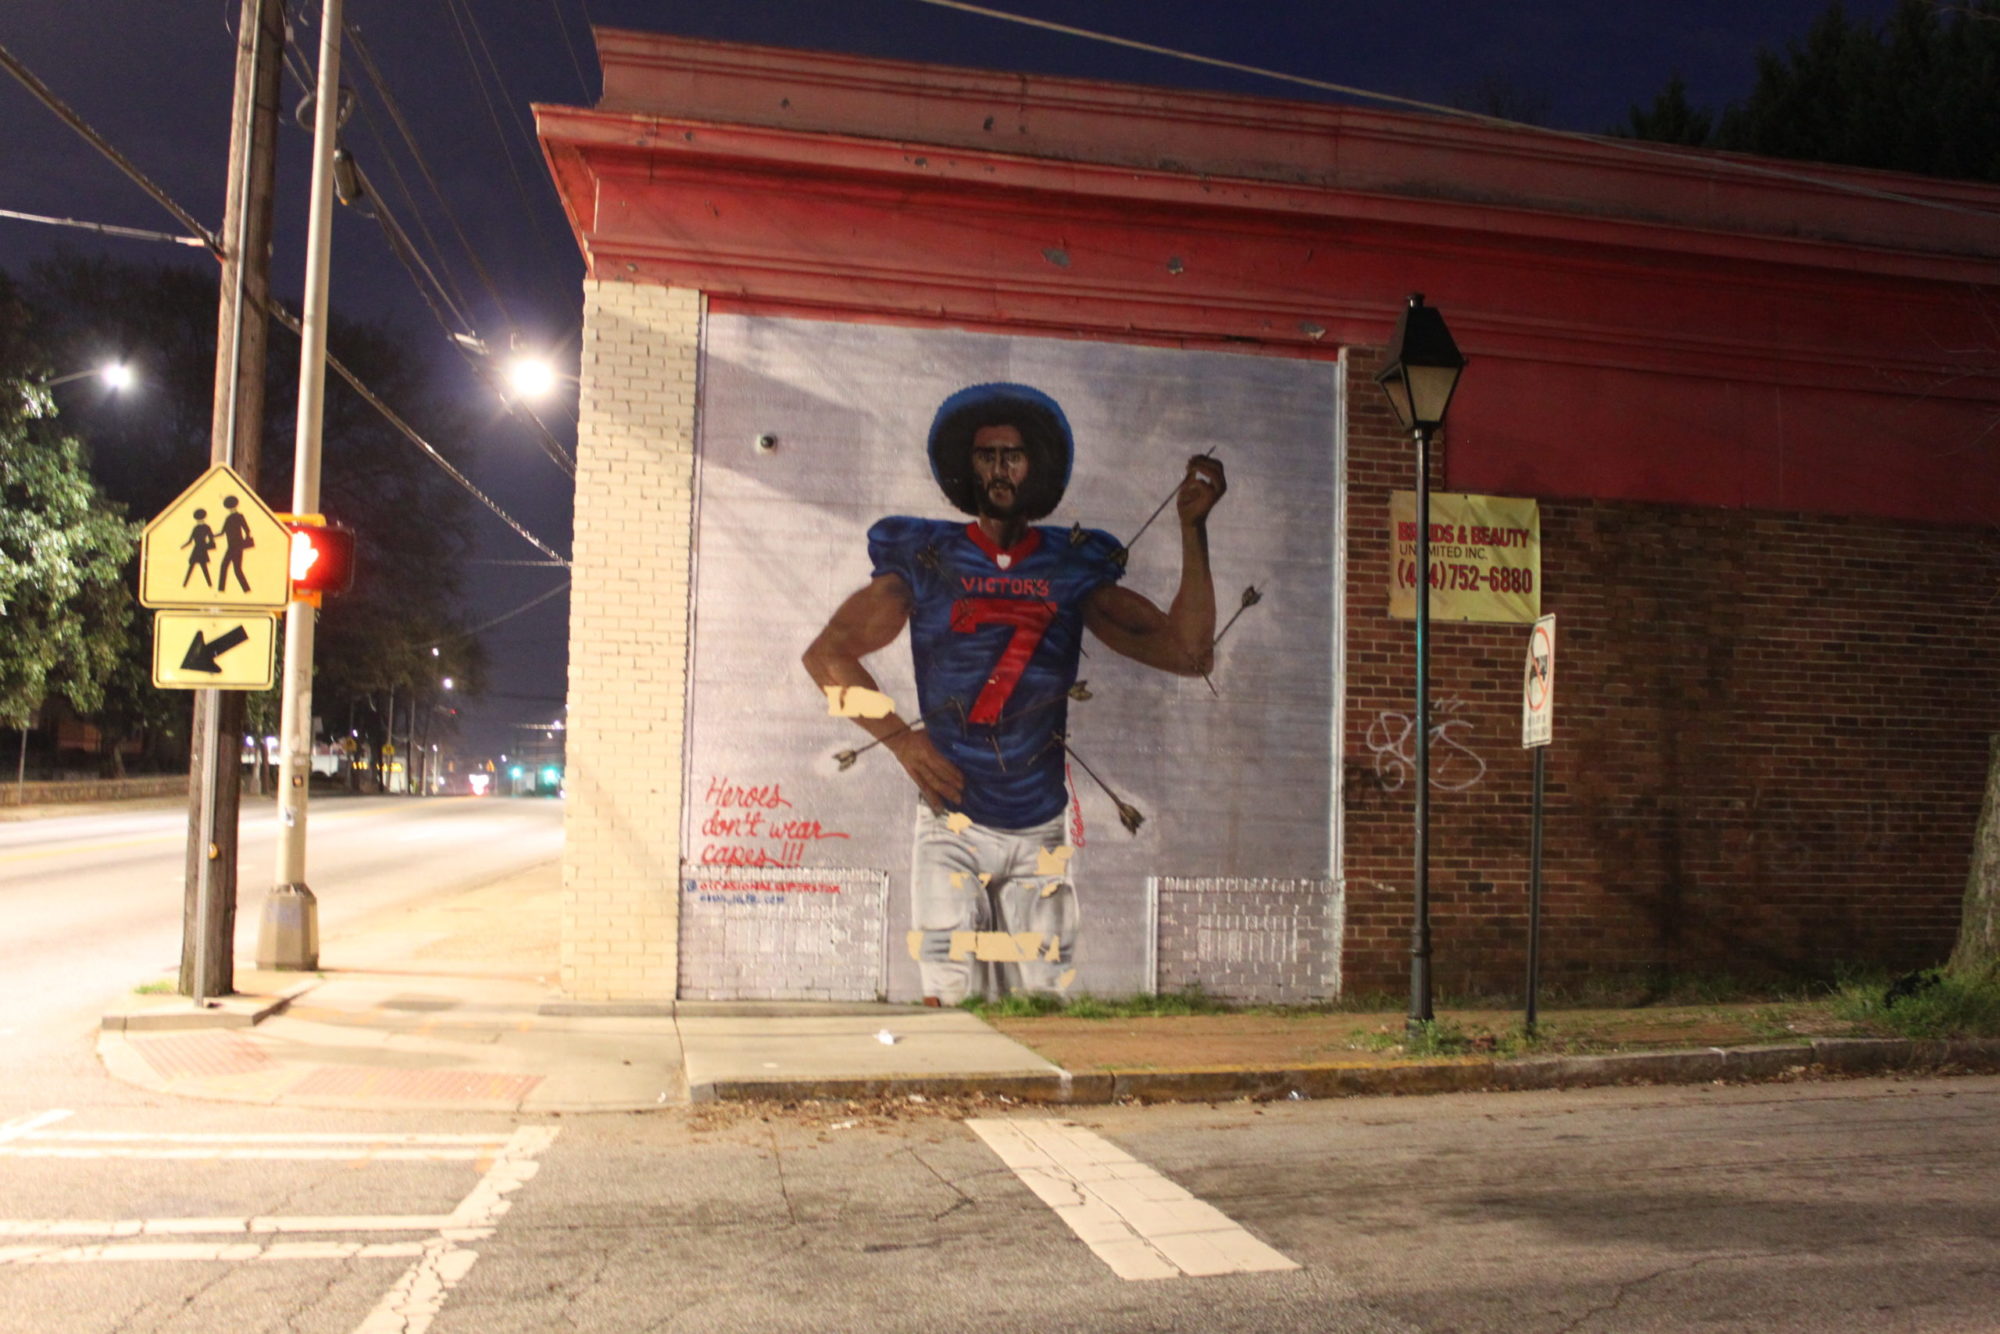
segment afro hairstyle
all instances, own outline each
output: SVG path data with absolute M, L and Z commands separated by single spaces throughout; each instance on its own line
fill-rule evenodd
M 1060 405 L 1050 396 L 1029 386 L 1006 382 L 971 385 L 952 394 L 940 406 L 929 432 L 928 451 L 932 472 L 947 499 L 960 511 L 975 516 L 979 513 L 979 493 L 971 456 L 973 438 L 979 428 L 1008 424 L 1019 430 L 1031 464 L 1020 497 L 1021 511 L 1030 521 L 1047 516 L 1060 503 L 1071 474 L 1074 444 L 1070 427 Z

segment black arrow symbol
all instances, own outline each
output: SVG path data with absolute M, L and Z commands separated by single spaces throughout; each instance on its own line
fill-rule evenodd
M 220 674 L 222 670 L 217 660 L 222 654 L 248 641 L 248 631 L 240 624 L 212 641 L 205 642 L 201 631 L 196 631 L 192 642 L 180 666 L 181 670 Z

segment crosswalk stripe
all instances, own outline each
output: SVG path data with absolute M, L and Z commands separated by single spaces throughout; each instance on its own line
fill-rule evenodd
M 121 1143 L 146 1142 L 185 1144 L 293 1144 L 428 1145 L 459 1144 L 487 1146 L 496 1149 L 508 1143 L 509 1134 L 291 1132 L 128 1132 L 106 1131 L 34 1131 L 31 1137 L 44 1141 Z
M 1227 1216 L 1093 1132 L 1062 1120 L 977 1118 L 965 1122 L 1041 1200 L 1122 1279 L 1136 1280 L 1299 1269 L 1298 1264 L 1253 1236 Z
M 434 1215 L 376 1216 L 253 1216 L 249 1217 L 88 1220 L 0 1220 L 0 1238 L 63 1237 L 119 1238 L 152 1235 L 254 1234 L 305 1232 L 439 1231 L 456 1225 L 452 1214 Z
M 349 1147 L 290 1147 L 170 1146 L 152 1147 L 141 1145 L 92 1147 L 56 1145 L 0 1145 L 0 1158 L 176 1160 L 189 1161 L 240 1160 L 291 1161 L 355 1160 L 406 1161 L 468 1161 L 487 1157 L 499 1151 L 498 1147 L 427 1147 L 385 1148 L 359 1143 Z
M 0 1265 L 13 1265 L 116 1262 L 261 1261 L 347 1259 L 405 1259 L 422 1256 L 426 1244 L 414 1240 L 383 1243 L 334 1242 L 260 1243 L 114 1243 L 77 1247 L 0 1247 Z

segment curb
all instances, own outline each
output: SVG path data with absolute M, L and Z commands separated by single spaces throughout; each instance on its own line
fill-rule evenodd
M 322 979 L 311 976 L 273 995 L 233 995 L 209 999 L 204 1007 L 197 1008 L 189 996 L 166 997 L 153 1004 L 137 1004 L 129 1009 L 110 1012 L 102 1017 L 100 1028 L 106 1031 L 161 1031 L 224 1028 L 229 1029 L 249 1028 L 287 1008 L 294 1000 L 321 985 Z
M 693 1102 L 793 1102 L 849 1100 L 916 1095 L 941 1098 L 999 1094 L 1022 1101 L 1064 1104 L 1313 1099 L 1637 1085 L 1768 1082 L 1815 1071 L 1835 1075 L 1864 1075 L 1949 1068 L 1978 1073 L 2000 1072 L 2000 1040 L 1822 1039 L 1806 1043 L 1608 1055 L 1539 1057 L 1516 1060 L 1310 1066 L 1284 1070 L 1216 1069 L 1091 1074 L 720 1080 L 690 1086 Z

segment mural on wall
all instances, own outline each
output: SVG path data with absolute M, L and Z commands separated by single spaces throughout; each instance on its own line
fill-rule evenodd
M 1056 509 L 1070 480 L 1076 444 L 1060 404 L 1032 386 L 998 383 L 961 388 L 942 403 L 927 435 L 930 469 L 946 499 L 972 521 L 889 516 L 869 528 L 872 579 L 844 601 L 804 656 L 834 715 L 851 717 L 901 764 L 919 795 L 911 876 L 911 955 L 918 961 L 924 1004 L 955 1004 L 971 993 L 978 964 L 998 969 L 995 990 L 1060 991 L 1072 984 L 1081 922 L 1073 847 L 1067 842 L 1068 704 L 1076 683 L 1084 631 L 1134 662 L 1177 675 L 1207 677 L 1217 625 L 1206 521 L 1228 488 L 1222 463 L 1210 453 L 1191 457 L 1173 495 L 1183 568 L 1168 611 L 1121 583 L 1130 552 L 1106 531 L 1033 524 Z M 905 722 L 878 688 L 863 659 L 892 645 L 908 629 L 921 716 Z M 1125 829 L 1137 834 L 1144 815 L 1113 795 Z
M 1331 873 L 1339 371 L 1332 365 L 1155 348 L 717 315 L 705 331 L 685 836 L 690 884 L 719 867 L 778 872 L 759 881 L 831 886 L 791 898 L 821 918 L 840 912 L 841 881 L 784 873 L 825 867 L 887 875 L 886 931 L 889 997 L 951 1005 L 971 993 L 1083 990 L 1112 995 L 1146 985 L 1150 877 L 1255 876 L 1283 883 Z M 854 968 L 879 975 L 885 951 L 856 935 Z M 745 992 L 783 969 L 776 957 L 743 962 Z M 775 955 L 800 948 L 777 924 L 758 939 Z M 789 900 L 766 888 L 759 911 L 783 915 Z

